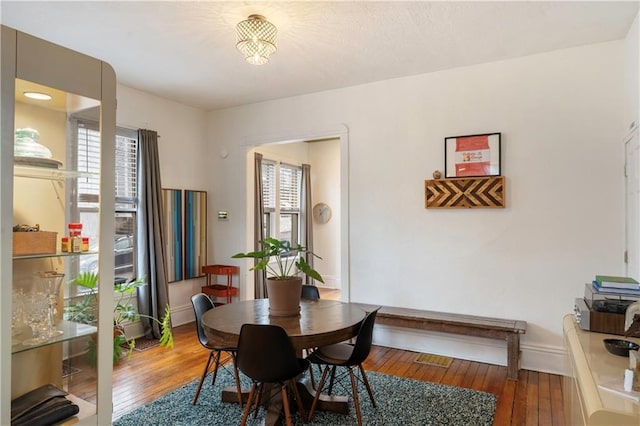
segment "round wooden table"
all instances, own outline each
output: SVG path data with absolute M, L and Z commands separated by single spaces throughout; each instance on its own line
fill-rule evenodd
M 202 326 L 211 344 L 228 347 L 237 347 L 241 326 L 246 323 L 279 325 L 284 328 L 290 338 L 295 349 L 300 353 L 305 349 L 328 345 L 348 340 L 356 335 L 360 324 L 367 314 L 359 305 L 332 300 L 314 299 L 302 299 L 300 303 L 301 311 L 299 316 L 289 317 L 270 317 L 268 299 L 257 299 L 232 303 L 216 307 L 202 316 Z M 348 412 L 348 398 L 343 396 L 321 395 L 316 409 L 333 411 L 345 414 Z M 281 411 L 280 406 L 281 402 L 276 399 L 271 401 L 265 420 L 265 424 L 277 424 Z M 309 407 L 314 398 L 315 392 L 306 379 L 298 383 L 301 396 L 305 405 Z M 223 390 L 222 399 L 227 402 L 238 402 L 234 386 Z
M 202 326 L 207 336 L 214 345 L 236 347 L 241 327 L 244 323 L 278 325 L 284 328 L 290 338 L 295 349 L 299 351 L 303 349 L 329 345 L 350 339 L 356 335 L 360 323 L 367 314 L 358 304 L 344 303 L 339 301 L 318 299 L 301 299 L 301 311 L 299 316 L 291 317 L 274 317 L 269 315 L 269 308 L 268 299 L 257 299 L 231 303 L 217 307 L 205 313 L 202 318 Z

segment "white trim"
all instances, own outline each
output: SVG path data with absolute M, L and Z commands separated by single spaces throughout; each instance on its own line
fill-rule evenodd
M 341 301 L 350 301 L 350 240 L 349 217 L 349 128 L 344 124 L 340 123 L 328 128 L 302 131 L 293 131 L 288 134 L 276 136 L 246 137 L 243 145 L 246 149 L 246 227 L 246 248 L 253 248 L 253 232 L 249 231 L 253 229 L 253 184 L 254 162 L 253 153 L 255 148 L 264 145 L 277 143 L 281 144 L 307 141 L 330 138 L 338 138 L 340 142 L 340 207 L 341 211 L 340 232 L 341 256 Z M 246 273 L 245 286 L 242 292 L 243 300 L 254 298 L 254 282 L 253 273 Z M 252 265 L 253 259 L 240 260 L 244 263 L 243 271 L 248 271 Z
M 478 362 L 507 366 L 507 352 L 506 341 L 476 337 L 417 330 L 376 324 L 374 331 L 374 338 L 373 343 L 376 345 L 411 351 L 430 353 Z M 527 345 L 521 344 L 521 368 L 529 370 L 561 375 L 565 374 L 564 362 L 565 352 L 563 347 Z

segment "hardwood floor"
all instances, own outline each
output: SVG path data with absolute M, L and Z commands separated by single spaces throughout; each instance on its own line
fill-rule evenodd
M 561 376 L 524 370 L 520 370 L 519 381 L 508 380 L 506 367 L 455 359 L 448 368 L 440 367 L 414 362 L 418 354 L 414 352 L 374 346 L 365 364 L 365 369 L 393 375 L 474 389 L 495 394 L 499 398 L 493 425 L 565 425 Z M 198 378 L 201 374 L 209 353 L 198 343 L 194 323 L 174 328 L 175 346 L 172 350 L 158 347 L 135 353 L 129 360 L 124 360 L 114 368 L 113 387 L 114 419 L 136 408 L 146 404 Z

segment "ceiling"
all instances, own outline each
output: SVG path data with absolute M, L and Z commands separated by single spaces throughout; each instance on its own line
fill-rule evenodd
M 370 82 L 511 58 L 581 45 L 621 39 L 625 37 L 638 11 L 639 1 L 499 2 L 410 1 L 402 2 L 336 1 L 332 2 L 298 1 L 283 2 L 215 1 L 69 1 L 13 1 L 1 0 L 0 19 L 3 24 L 103 60 L 114 66 L 119 83 L 206 110 L 228 107 L 362 84 Z M 235 24 L 255 13 L 263 15 L 278 27 L 278 50 L 269 63 L 262 66 L 248 65 L 235 47 Z

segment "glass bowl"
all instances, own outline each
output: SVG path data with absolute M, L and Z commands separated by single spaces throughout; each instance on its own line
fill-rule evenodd
M 609 338 L 603 340 L 605 346 L 608 352 L 619 356 L 628 357 L 630 350 L 638 350 L 640 347 L 639 345 L 630 341 L 619 339 L 615 339 Z

